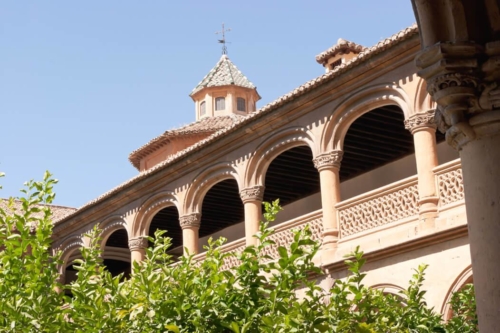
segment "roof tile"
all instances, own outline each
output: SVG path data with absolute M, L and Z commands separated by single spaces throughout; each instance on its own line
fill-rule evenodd
M 223 54 L 219 61 L 215 66 L 202 80 L 193 90 L 190 95 L 191 97 L 196 93 L 204 88 L 209 87 L 213 87 L 233 85 L 251 89 L 256 89 L 255 85 L 251 82 L 248 79 L 230 60 L 227 55 Z
M 246 116 L 233 114 L 228 116 L 219 116 L 203 118 L 197 121 L 180 127 L 180 128 L 169 130 L 151 140 L 146 144 L 130 153 L 129 160 L 135 168 L 139 168 L 140 160 L 146 156 L 167 144 L 171 139 L 189 135 L 207 133 L 209 135 L 219 130 L 232 125 L 236 122 L 245 117 Z

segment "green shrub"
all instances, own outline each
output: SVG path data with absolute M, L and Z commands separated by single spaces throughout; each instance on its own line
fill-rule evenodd
M 258 235 L 259 245 L 248 247 L 237 256 L 240 263 L 231 270 L 223 270 L 224 262 L 232 255 L 219 250 L 225 239 L 209 240 L 205 261 L 195 261 L 193 256 L 183 256 L 176 263 L 168 251 L 172 241 L 161 232 L 157 232 L 142 264 L 134 263 L 131 278 L 123 280 L 121 275 L 113 277 L 105 268 L 100 257 L 98 227 L 89 232 L 91 245 L 82 249 L 83 260 L 76 260 L 77 280 L 65 287 L 71 292 L 72 297 L 56 292 L 62 288 L 57 282 L 57 266 L 61 254 L 49 255 L 52 229 L 50 209 L 39 205 L 50 203 L 54 197 L 52 186 L 57 182 L 46 172 L 43 182 L 27 182 L 20 212 L 10 213 L 0 210 L 0 332 L 205 332 L 358 332 L 362 333 L 375 332 L 477 332 L 477 321 L 472 286 L 463 289 L 452 297 L 453 318 L 445 323 L 440 315 L 428 308 L 424 300 L 425 292 L 421 289 L 426 266 L 420 266 L 411 278 L 408 289 L 397 296 L 363 286 L 365 260 L 361 251 L 357 248 L 345 262 L 350 273 L 346 279 L 336 281 L 330 290 L 325 291 L 316 284 L 314 278 L 323 274 L 312 260 L 319 248 L 318 242 L 312 240 L 308 227 L 294 232 L 294 239 L 288 248 L 278 247 L 279 259 L 274 261 L 264 254 L 264 248 L 275 245 L 269 236 L 274 232 L 264 222 Z M 272 221 L 280 208 L 277 201 L 265 204 L 267 221 Z

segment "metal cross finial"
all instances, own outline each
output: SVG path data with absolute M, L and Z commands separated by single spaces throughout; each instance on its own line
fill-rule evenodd
M 231 31 L 231 29 L 229 28 L 225 29 L 224 24 L 223 22 L 222 25 L 222 29 L 221 31 L 217 31 L 216 34 L 222 34 L 222 39 L 220 39 L 217 41 L 221 44 L 223 44 L 222 50 L 222 54 L 227 54 L 227 50 L 226 43 L 225 33 Z

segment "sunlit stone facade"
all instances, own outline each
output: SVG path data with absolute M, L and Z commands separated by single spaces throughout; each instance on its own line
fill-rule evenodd
M 64 263 L 61 267 L 61 279 L 70 279 L 71 263 L 79 254 L 78 248 L 89 244 L 83 234 L 97 224 L 103 229 L 102 246 L 104 259 L 113 271 L 127 271 L 130 262 L 143 260 L 148 243 L 144 237 L 153 234 L 156 229 L 166 229 L 173 240 L 172 254 L 179 256 L 188 251 L 203 260 L 203 247 L 209 237 L 227 237 L 226 251 L 241 251 L 246 245 L 254 244 L 262 213 L 262 202 L 279 198 L 284 208 L 273 224 L 277 232 L 271 237 L 280 245 L 287 246 L 292 240 L 292 230 L 309 225 L 314 236 L 322 245 L 315 262 L 323 268 L 324 275 L 316 277 L 319 285 L 329 288 L 333 280 L 346 275 L 343 257 L 359 245 L 366 254 L 367 285 L 393 292 L 406 287 L 414 268 L 423 263 L 429 264 L 426 285 L 428 304 L 445 313 L 450 293 L 472 279 L 461 163 L 458 152 L 447 144 L 443 135 L 436 130 L 435 105 L 427 92 L 427 83 L 418 76 L 414 60 L 421 47 L 417 26 L 412 26 L 370 48 L 342 40 L 316 58 L 326 69 L 326 73 L 259 109 L 254 106 L 260 98 L 254 85 L 224 55 L 214 68 L 191 93 L 195 106 L 195 123 L 166 132 L 130 154 L 131 163 L 140 171 L 137 176 L 85 205 L 75 212 L 57 221 L 54 230 L 54 248 L 62 250 Z M 271 257 L 277 257 L 276 247 L 266 249 Z M 225 267 L 229 269 L 235 262 L 227 261 Z

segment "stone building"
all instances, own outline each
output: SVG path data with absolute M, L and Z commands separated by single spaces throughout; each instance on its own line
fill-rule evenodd
M 414 60 L 422 46 L 417 26 L 412 26 L 369 48 L 341 39 L 315 59 L 327 72 L 261 108 L 255 107 L 260 97 L 254 85 L 225 54 L 190 94 L 195 106 L 196 121 L 183 127 L 167 131 L 131 153 L 128 160 L 139 170 L 136 176 L 55 222 L 54 233 L 54 248 L 63 251 L 62 279 L 69 280 L 73 272 L 70 264 L 89 241 L 82 235 L 98 223 L 103 231 L 102 248 L 105 263 L 112 272 L 128 272 L 132 260 L 143 260 L 148 243 L 143 236 L 153 234 L 156 229 L 166 229 L 173 240 L 172 255 L 182 255 L 184 248 L 203 260 L 203 247 L 209 237 L 225 236 L 228 240 L 223 251 L 238 251 L 253 242 L 261 217 L 262 202 L 279 198 L 284 208 L 274 223 L 276 232 L 272 237 L 278 244 L 286 246 L 291 240 L 291 230 L 310 225 L 314 238 L 323 243 L 317 261 L 326 272 L 317 282 L 327 289 L 335 278 L 346 276 L 342 257 L 359 245 L 366 254 L 367 285 L 393 292 L 406 287 L 414 268 L 423 263 L 429 264 L 425 286 L 429 305 L 446 315 L 450 294 L 472 280 L 472 275 L 461 163 L 458 153 L 446 143 L 444 135 L 436 131 L 435 104 L 428 93 L 426 81 L 418 76 Z M 276 257 L 276 248 L 269 248 L 269 254 Z

